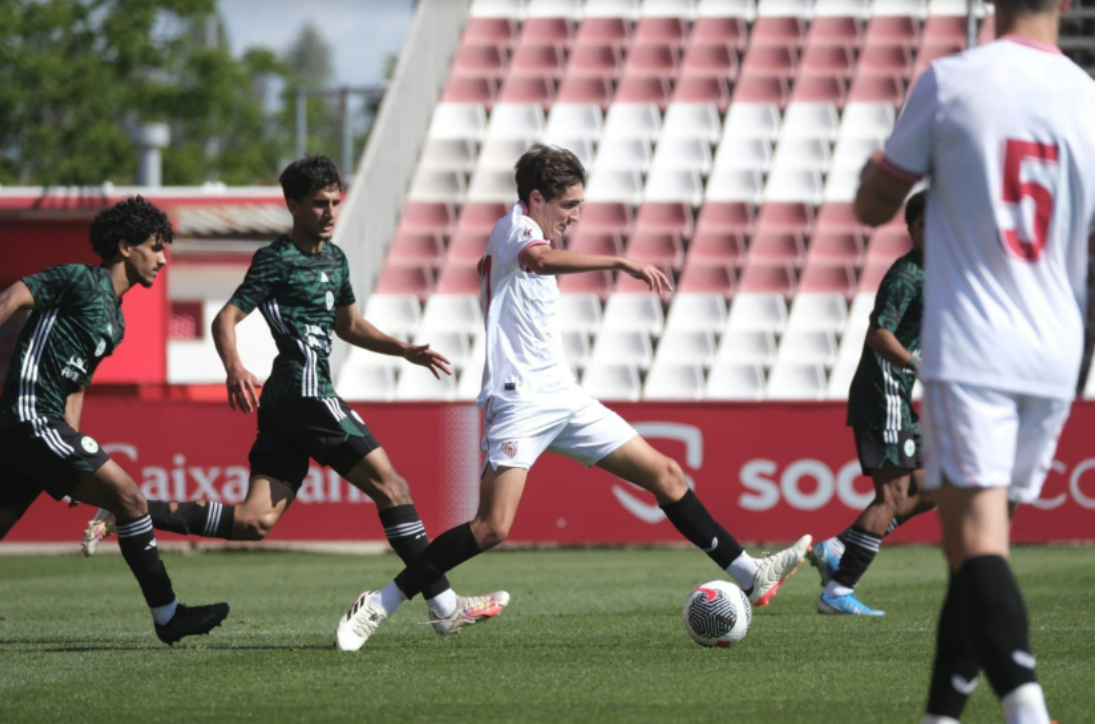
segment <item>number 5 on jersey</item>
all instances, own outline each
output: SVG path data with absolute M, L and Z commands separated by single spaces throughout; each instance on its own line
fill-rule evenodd
M 1043 252 L 1054 207 L 1055 190 L 1034 179 L 1022 181 L 1022 167 L 1028 169 L 1030 176 L 1035 169 L 1039 169 L 1038 177 L 1055 181 L 1058 152 L 1057 146 L 1008 138 L 1005 145 L 1005 157 L 1003 167 L 1002 201 L 1011 206 L 1007 215 L 1013 222 L 1013 228 L 1002 228 L 1002 238 L 1008 250 L 1022 260 L 1033 262 L 1038 261 Z M 1035 211 L 1031 231 L 1027 226 L 1027 216 L 1024 211 L 1026 198 L 1031 199 Z M 1029 164 L 1022 164 L 1027 159 L 1032 159 Z

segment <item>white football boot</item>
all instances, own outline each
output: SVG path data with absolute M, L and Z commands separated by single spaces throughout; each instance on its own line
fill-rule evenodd
M 388 616 L 384 609 L 373 601 L 376 591 L 366 591 L 361 594 L 343 617 L 339 621 L 335 630 L 334 638 L 336 649 L 343 651 L 358 651 L 374 633 L 380 624 L 386 620 Z
M 457 606 L 452 614 L 447 617 L 441 617 L 431 609 L 429 619 L 436 633 L 441 636 L 459 632 L 461 628 L 499 616 L 509 603 L 510 595 L 504 591 L 500 591 L 481 596 L 466 597 L 462 596 L 457 596 Z
M 755 575 L 752 589 L 749 597 L 753 605 L 757 607 L 767 606 L 769 602 L 789 575 L 794 573 L 798 564 L 803 562 L 804 557 L 811 545 L 813 538 L 809 535 L 805 535 L 789 547 L 775 554 L 767 554 L 758 560 L 758 571 Z
M 115 515 L 100 507 L 86 529 L 81 547 L 84 556 L 89 557 L 95 555 L 99 545 L 104 539 L 115 533 L 116 525 Z

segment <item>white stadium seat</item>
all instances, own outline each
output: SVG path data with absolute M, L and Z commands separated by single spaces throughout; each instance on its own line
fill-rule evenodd
M 741 293 L 733 299 L 728 320 L 728 330 L 766 331 L 780 334 L 787 325 L 787 308 L 783 296 L 778 293 Z
M 595 334 L 601 325 L 602 313 L 601 304 L 597 295 L 590 293 L 578 293 L 574 294 L 562 294 L 559 299 L 559 310 L 560 330 L 565 331 L 575 331 L 587 334 Z
M 497 138 L 510 137 L 529 138 L 541 136 L 545 123 L 544 114 L 540 105 L 519 103 L 496 103 L 492 111 L 487 131 L 487 136 Z
M 661 339 L 657 349 L 654 363 L 657 365 L 670 363 L 699 365 L 707 367 L 713 363 L 716 351 L 715 335 L 711 332 L 698 330 L 684 330 L 676 329 L 667 331 Z
M 435 107 L 427 136 L 432 139 L 452 138 L 479 141 L 487 127 L 487 117 L 483 106 L 477 103 L 446 103 L 442 102 Z
M 834 333 L 812 330 L 788 329 L 782 337 L 779 346 L 776 364 L 789 363 L 817 364 L 824 366 L 832 366 L 837 354 L 837 345 Z
M 839 116 L 836 107 L 829 103 L 793 102 L 786 107 L 783 121 L 780 132 L 780 138 L 783 143 L 786 139 L 803 138 L 821 138 L 832 141 L 837 137 L 840 127 Z
M 474 339 L 465 367 L 460 371 L 456 391 L 455 399 L 465 401 L 471 401 L 477 398 L 481 389 L 485 356 L 485 336 L 481 334 Z
M 839 359 L 832 370 L 827 385 L 826 398 L 830 400 L 841 400 L 848 399 L 849 388 L 858 367 L 859 360 L 852 361 Z
M 929 0 L 928 7 L 928 15 L 933 16 L 966 16 L 968 11 L 968 4 L 967 0 Z
M 489 135 L 484 141 L 479 154 L 477 169 L 507 170 L 513 174 L 514 165 L 520 157 L 534 142 L 534 137 L 509 137 L 511 136 L 497 137 Z
M 575 21 L 583 17 L 583 0 L 528 0 L 526 12 L 527 17 L 565 17 Z
M 761 203 L 764 185 L 761 172 L 754 170 L 730 168 L 714 168 L 709 179 L 705 192 L 705 201 L 728 202 L 746 202 L 756 205 Z
M 706 140 L 695 138 L 668 138 L 663 136 L 657 144 L 651 167 L 651 171 L 656 174 L 668 171 L 681 171 L 706 176 L 711 172 L 713 162 L 711 149 L 709 144 Z
M 700 0 L 697 13 L 698 17 L 738 17 L 752 22 L 756 16 L 756 0 Z
M 395 360 L 399 363 L 399 358 L 376 354 L 356 347 L 351 347 L 340 369 L 335 390 L 340 397 L 352 401 L 391 401 L 396 395 L 396 366 L 389 364 L 387 360 Z
M 647 293 L 614 293 L 608 298 L 602 318 L 602 330 L 640 331 L 649 336 L 658 336 L 663 333 L 664 321 L 662 306 L 658 295 Z
M 724 131 L 725 136 L 740 138 L 763 138 L 772 141 L 776 140 L 782 124 L 780 110 L 775 104 L 738 102 L 732 104 L 729 108 L 725 122 Z
M 468 334 L 461 332 L 433 329 L 417 333 L 413 339 L 413 344 L 418 345 L 429 344 L 431 349 L 440 353 L 448 359 L 454 368 L 463 368 L 469 360 L 471 349 Z
M 463 172 L 452 170 L 432 168 L 424 166 L 420 166 L 412 182 L 408 195 L 408 199 L 413 201 L 459 203 L 463 200 L 466 193 L 465 177 Z
M 621 330 L 603 329 L 597 336 L 591 356 L 591 363 L 608 364 L 626 364 L 645 369 L 651 365 L 653 354 L 650 337 L 643 332 L 632 330 Z
M 385 333 L 407 341 L 420 325 L 421 312 L 418 298 L 414 295 L 392 294 L 372 294 L 367 298 L 364 314 L 366 320 Z
M 651 145 L 647 139 L 639 138 L 611 138 L 607 137 L 599 144 L 599 148 L 595 158 L 594 170 L 602 170 L 617 171 L 622 170 L 646 173 L 651 163 L 652 156 Z
M 766 385 L 765 371 L 761 365 L 719 362 L 710 370 L 705 392 L 705 399 L 712 401 L 760 400 L 764 398 Z
M 638 138 L 645 139 L 650 142 L 657 140 L 661 130 L 661 118 L 658 106 L 654 104 L 642 103 L 613 103 L 607 113 L 603 130 L 604 136 L 608 138 Z
M 891 16 L 912 17 L 924 20 L 927 8 L 925 0 L 874 0 L 873 5 L 873 15 L 878 17 L 881 16 Z
M 767 367 L 772 366 L 776 360 L 777 344 L 774 333 L 770 331 L 728 330 L 722 336 L 716 359 L 717 363 L 728 363 L 761 365 Z
M 560 334 L 565 359 L 571 367 L 574 373 L 578 375 L 590 361 L 591 353 L 591 344 L 589 334 L 577 331 L 565 331 Z
M 641 390 L 641 384 L 639 372 L 634 365 L 622 364 L 614 364 L 592 363 L 587 368 L 582 377 L 582 387 L 597 399 L 607 401 L 636 401 L 640 398 Z
M 758 17 L 797 17 L 810 20 L 814 13 L 814 0 L 759 0 L 757 8 Z
M 525 0 L 474 0 L 469 12 L 472 17 L 504 17 L 519 20 L 525 18 Z
M 869 18 L 871 14 L 871 0 L 817 0 L 815 7 L 815 17 L 853 17 L 864 20 Z
M 484 203 L 497 202 L 512 204 L 517 201 L 517 192 L 514 179 L 514 170 L 502 168 L 491 168 L 481 165 L 473 175 L 467 190 L 467 201 Z
M 464 173 L 471 172 L 477 161 L 476 145 L 472 140 L 465 138 L 428 138 L 421 157 L 421 165 L 428 167 L 460 171 Z
M 427 300 L 418 332 L 427 333 L 434 331 L 454 331 L 469 335 L 480 334 L 485 326 L 479 296 L 470 294 L 436 294 L 430 296 Z
M 725 325 L 727 317 L 727 305 L 722 295 L 702 293 L 676 293 L 672 299 L 666 322 L 666 332 L 673 330 L 695 330 L 719 333 Z
M 872 154 L 877 150 L 883 147 L 884 141 L 882 137 L 874 138 L 840 137 L 835 147 L 832 163 L 832 168 L 852 169 L 859 172 Z
M 871 138 L 888 137 L 895 121 L 895 108 L 887 103 L 850 102 L 846 105 L 843 111 L 839 131 L 840 137 Z
M 638 19 L 640 15 L 641 0 L 588 0 L 584 9 L 585 17 L 595 17 L 626 18 L 634 21 Z
M 824 139 L 812 138 L 785 138 L 778 143 L 776 152 L 773 159 L 772 172 L 788 169 L 807 170 L 825 174 L 830 165 L 830 150 L 828 142 Z
M 595 160 L 594 146 L 592 142 L 589 138 L 577 137 L 560 137 L 549 140 L 545 139 L 545 144 L 556 146 L 571 151 L 578 159 L 588 171 L 593 167 Z
M 712 145 L 718 144 L 723 131 L 719 112 L 713 103 L 670 103 L 667 108 L 663 121 L 662 138 L 688 138 L 701 139 Z
M 846 327 L 848 312 L 844 296 L 838 293 L 799 293 L 793 299 L 788 321 L 788 329 L 806 329 L 839 333 Z
M 657 361 L 647 375 L 643 394 L 644 400 L 681 400 L 696 401 L 704 398 L 705 384 L 704 371 L 700 365 L 680 363 L 661 363 Z
M 641 9 L 641 15 L 647 17 L 672 17 L 693 20 L 697 11 L 697 0 L 644 0 Z
M 595 169 L 589 176 L 585 192 L 585 200 L 589 202 L 621 202 L 636 206 L 641 203 L 643 191 L 643 180 L 641 175 L 638 171 L 615 170 L 603 170 Z
M 544 140 L 549 143 L 558 143 L 556 139 L 573 138 L 585 138 L 592 141 L 597 141 L 602 133 L 603 119 L 601 111 L 597 105 L 589 104 L 555 103 L 550 111 L 544 134 Z
M 827 176 L 826 184 L 824 189 L 823 198 L 825 202 L 834 202 L 845 203 L 854 201 L 859 184 L 861 170 L 849 167 L 834 167 Z
M 395 399 L 401 401 L 451 401 L 455 399 L 457 385 L 454 375 L 440 375 L 440 379 L 435 377 L 430 371 L 423 367 L 411 365 L 404 365 L 400 370 L 396 391 Z
M 823 182 L 821 174 L 818 170 L 790 168 L 779 168 L 775 166 L 771 171 L 767 180 L 763 196 L 766 202 L 795 202 L 808 203 L 818 206 L 823 200 Z
M 717 169 L 739 169 L 767 173 L 772 162 L 772 147 L 770 141 L 763 138 L 755 138 L 726 136 L 719 145 L 712 165 Z
M 654 202 L 681 202 L 688 203 L 695 207 L 699 207 L 703 203 L 705 186 L 699 172 L 695 171 L 679 169 L 662 169 L 657 173 L 650 173 L 645 187 L 643 200 Z
M 823 365 L 792 362 L 779 362 L 770 372 L 766 393 L 766 398 L 770 400 L 822 400 L 826 393 L 826 375 Z

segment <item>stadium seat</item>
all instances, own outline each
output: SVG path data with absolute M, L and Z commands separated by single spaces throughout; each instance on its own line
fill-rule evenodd
M 673 299 L 666 320 L 666 332 L 673 330 L 696 330 L 717 333 L 721 332 L 726 323 L 727 305 L 721 294 L 678 292 Z
M 811 266 L 822 264 L 839 264 L 855 267 L 860 266 L 864 259 L 864 241 L 860 231 L 815 230 L 808 247 L 805 264 Z
M 670 232 L 681 236 L 688 237 L 692 234 L 693 222 L 692 210 L 686 203 L 668 203 L 652 202 L 646 203 L 639 207 L 636 218 L 636 231 L 651 232 Z
M 623 364 L 609 364 L 592 362 L 585 371 L 582 377 L 582 387 L 596 399 L 604 401 L 636 401 L 640 399 L 641 391 L 641 384 L 639 372 L 635 365 Z
M 625 103 L 615 102 L 610 108 L 606 117 L 603 132 L 607 138 L 642 138 L 652 142 L 656 141 L 661 131 L 661 118 L 658 106 L 653 103 Z
M 739 104 L 771 104 L 782 110 L 788 102 L 789 90 L 789 83 L 787 79 L 779 76 L 757 75 L 749 75 L 743 72 L 736 84 L 733 95 L 732 111 Z
M 410 339 L 419 326 L 421 315 L 419 299 L 414 294 L 388 294 L 374 293 L 369 296 L 366 302 L 364 313 L 365 319 L 387 334 L 406 340 Z
M 826 203 L 819 207 L 815 220 L 815 227 L 817 231 L 848 232 L 863 233 L 864 228 L 854 215 L 853 206 L 849 203 Z
M 425 330 L 421 329 L 413 338 L 412 344 L 419 345 L 429 344 L 431 349 L 441 354 L 451 362 L 453 368 L 460 369 L 464 367 L 470 354 L 469 335 L 464 332 L 435 328 Z M 400 370 L 406 369 L 408 365 L 401 365 Z
M 529 76 L 536 78 L 547 78 L 558 79 L 562 76 L 564 68 L 564 53 L 561 47 L 550 45 L 520 45 L 514 52 L 509 69 L 509 78 Z
M 681 269 L 684 258 L 684 250 L 680 234 L 675 233 L 652 231 L 636 231 L 630 236 L 626 250 L 627 257 L 644 263 L 653 264 L 661 267 L 667 266 L 676 271 Z
M 456 76 L 465 76 L 501 78 L 506 74 L 508 58 L 505 48 L 497 46 L 482 46 L 462 46 L 457 49 L 451 68 L 451 75 Z
M 929 45 L 956 45 L 965 46 L 967 39 L 967 17 L 960 17 L 937 16 L 932 15 L 927 19 L 922 29 L 921 42 L 922 46 Z M 966 16 L 966 11 L 960 15 Z M 967 0 L 962 0 L 965 4 Z
M 828 140 L 832 140 L 837 136 L 839 128 L 839 119 L 837 110 L 835 105 L 828 103 L 804 102 L 793 102 L 788 105 L 780 131 L 780 140 L 803 138 L 820 138 Z
M 618 83 L 617 88 L 610 111 L 616 106 L 624 104 L 652 104 L 659 112 L 664 111 L 671 101 L 671 82 L 668 78 L 636 76 L 624 76 Z
M 849 388 L 857 369 L 858 362 L 839 359 L 831 370 L 827 383 L 825 399 L 830 400 L 844 400 L 848 399 Z
M 512 172 L 517 159 L 533 144 L 533 137 L 499 137 L 489 136 L 484 142 L 480 151 L 477 172 L 483 169 L 494 170 L 506 170 Z
M 814 0 L 759 0 L 757 9 L 758 17 L 793 17 L 809 19 L 814 15 Z
M 730 96 L 728 83 L 724 78 L 712 76 L 686 76 L 678 80 L 671 98 L 671 104 L 706 104 L 714 106 L 720 113 L 726 112 L 730 104 Z
M 774 293 L 779 294 L 787 300 L 791 299 L 796 290 L 796 276 L 794 267 L 790 264 L 772 263 L 749 263 L 744 266 L 739 279 L 739 293 Z
M 766 390 L 766 400 L 823 400 L 826 393 L 826 374 L 823 365 L 791 362 L 779 362 L 771 369 Z
M 556 97 L 555 108 L 563 104 L 583 104 L 592 105 L 601 111 L 606 111 L 610 107 L 613 96 L 613 89 L 611 79 L 603 77 L 585 77 L 573 75 L 566 75 L 562 81 Z
M 569 237 L 566 248 L 571 251 L 593 254 L 619 256 L 623 254 L 624 247 L 621 237 L 614 233 L 599 231 L 578 231 Z
M 954 17 L 966 19 L 968 12 L 968 5 L 967 0 L 929 0 L 928 7 L 928 11 L 929 19 L 944 17 Z
M 892 16 L 907 19 L 924 18 L 926 14 L 926 0 L 874 0 L 873 9 L 874 19 L 883 18 Z
M 757 171 L 745 169 L 718 168 L 714 167 L 706 187 L 705 204 L 716 202 L 745 202 L 757 206 L 762 200 L 763 183 L 762 174 Z
M 713 363 L 716 353 L 716 341 L 715 334 L 707 330 L 668 328 L 660 341 L 655 357 L 655 364 L 666 363 L 685 363 L 699 365 L 707 368 Z
M 763 195 L 765 202 L 801 202 L 819 206 L 823 199 L 823 180 L 820 171 L 808 169 L 780 168 L 773 168 L 767 180 Z
M 746 203 L 708 202 L 701 209 L 697 219 L 696 231 L 724 231 L 744 234 L 754 226 L 754 213 L 753 206 Z
M 596 18 L 607 18 L 634 21 L 639 20 L 641 0 L 587 0 L 584 11 L 587 19 Z
M 591 365 L 630 365 L 645 371 L 652 364 L 653 352 L 651 340 L 648 334 L 642 331 L 613 329 L 603 327 L 596 338 L 591 355 Z
M 859 48 L 862 42 L 862 27 L 859 17 L 855 16 L 829 17 L 822 16 L 817 11 L 817 16 L 813 21 L 808 32 L 805 45 L 809 47 L 818 46 L 841 46 L 849 48 Z
M 869 102 L 871 103 L 849 102 L 843 110 L 842 119 L 838 135 L 843 138 L 868 138 L 872 139 L 885 138 L 889 135 L 894 124 L 896 115 L 894 106 L 890 103 Z
M 474 339 L 465 367 L 458 373 L 458 379 L 455 400 L 470 401 L 476 400 L 482 387 L 483 373 L 485 362 L 485 336 L 481 334 Z
M 869 45 L 861 53 L 858 64 L 858 74 L 869 75 L 895 76 L 909 79 L 913 63 L 913 56 L 909 47 L 898 45 Z
M 525 0 L 473 0 L 469 13 L 472 18 L 484 17 L 501 18 L 510 18 L 518 21 L 525 17 Z
M 451 238 L 446 254 L 446 263 L 476 264 L 483 255 L 486 248 L 490 232 L 480 231 L 458 231 Z
M 606 137 L 600 144 L 592 170 L 599 171 L 633 171 L 644 174 L 648 169 L 652 160 L 651 143 L 645 138 L 626 138 Z
M 705 382 L 704 371 L 700 365 L 656 360 L 647 376 L 644 386 L 643 399 L 648 400 L 685 400 L 696 401 L 704 398 Z
M 748 35 L 748 28 L 744 18 L 753 19 L 753 13 L 749 15 L 735 16 L 730 14 L 721 16 L 710 15 L 698 17 L 693 26 L 690 38 L 690 43 L 693 48 L 716 44 L 726 44 L 738 51 L 746 50 Z
M 805 247 L 803 236 L 799 234 L 780 231 L 759 230 L 752 238 L 748 248 L 746 261 L 747 265 L 764 264 L 783 264 L 798 267 L 801 262 Z
M 646 17 L 665 17 L 691 20 L 695 18 L 697 10 L 697 0 L 644 0 L 641 9 L 641 16 Z
M 741 291 L 732 302 L 728 319 L 728 330 L 755 331 L 766 331 L 778 334 L 782 332 L 787 324 L 788 309 L 784 296 L 781 292 L 753 292 Z
M 497 138 L 514 137 L 524 138 L 541 136 L 545 123 L 543 110 L 540 105 L 529 103 L 507 103 L 499 102 L 494 106 L 487 132 L 488 136 Z
M 591 140 L 584 138 L 573 137 L 571 138 L 565 138 L 543 139 L 545 143 L 556 146 L 572 152 L 588 172 L 593 168 L 595 160 L 594 145 Z
M 718 147 L 713 163 L 714 168 L 741 169 L 767 173 L 772 161 L 771 143 L 767 140 L 762 138 L 741 137 L 726 135 Z
M 730 265 L 737 268 L 743 264 L 746 254 L 746 245 L 744 237 L 741 233 L 727 231 L 703 231 L 697 233 L 690 243 L 686 263 Z
M 558 276 L 557 283 L 561 294 L 593 294 L 603 301 L 609 297 L 613 287 L 613 277 L 611 272 L 605 270 Z
M 581 19 L 583 15 L 583 0 L 528 0 L 527 11 L 527 17 L 532 18 L 540 17 L 553 18 L 561 17 L 573 20 Z
M 865 74 L 859 74 L 852 82 L 848 98 L 850 102 L 867 103 L 887 103 L 897 108 L 902 104 L 905 96 L 905 88 L 902 78 L 897 76 L 876 76 Z
M 599 298 L 593 293 L 562 294 L 558 301 L 560 311 L 558 317 L 562 331 L 579 332 L 589 335 L 596 334 L 601 324 L 602 308 Z
M 650 173 L 644 190 L 643 201 L 648 202 L 685 202 L 697 207 L 703 203 L 705 186 L 699 171 L 687 169 L 669 168 L 660 168 L 658 173 Z
M 961 52 L 965 49 L 966 44 L 962 42 L 956 43 L 924 43 L 919 49 L 915 61 L 908 90 L 913 88 L 921 74 L 925 71 L 934 60 L 949 55 Z
M 838 109 L 844 107 L 847 95 L 845 78 L 837 76 L 823 75 L 802 75 L 793 86 L 790 96 L 790 107 L 794 104 L 827 104 Z
M 907 231 L 903 227 L 886 226 L 876 229 L 869 238 L 866 254 L 866 262 L 885 262 L 889 264 L 912 249 L 912 242 Z
M 848 203 L 854 200 L 859 184 L 860 169 L 842 167 L 833 167 L 827 178 L 826 185 L 824 189 L 823 198 L 824 203 Z
M 799 54 L 795 47 L 783 45 L 759 45 L 752 43 L 748 48 L 743 58 L 741 69 L 742 77 L 765 76 L 774 76 L 786 79 L 790 79 L 795 76 L 799 60 Z
M 875 293 L 858 292 L 854 297 L 850 307 L 847 329 L 845 335 L 853 334 L 862 338 L 870 325 L 870 317 L 875 305 Z M 863 338 L 856 348 L 859 350 L 863 343 Z M 858 350 L 857 357 L 861 354 Z
M 574 373 L 579 374 L 589 362 L 591 354 L 591 346 L 589 334 L 575 330 L 561 330 L 561 344 L 563 348 L 564 357 Z
M 595 141 L 602 135 L 602 115 L 597 105 L 558 102 L 553 107 L 549 114 L 544 137 L 547 142 L 554 142 L 558 138 L 582 138 Z
M 709 374 L 705 391 L 705 399 L 712 401 L 754 401 L 763 399 L 765 395 L 766 378 L 764 369 L 760 365 L 733 363 L 716 363 Z
M 442 103 L 453 104 L 478 104 L 490 111 L 497 97 L 498 89 L 497 80 L 487 77 L 459 77 L 455 76 L 448 80 L 441 99 Z
M 788 46 L 799 48 L 803 43 L 806 27 L 803 19 L 794 17 L 758 17 L 754 23 L 750 35 L 750 44 Z
M 501 218 L 509 213 L 510 208 L 508 204 L 497 202 L 470 202 L 463 205 L 458 219 L 456 229 L 457 233 L 466 232 L 474 232 L 481 233 L 486 237 Z
M 921 3 L 923 0 L 875 0 L 874 15 L 869 21 L 865 29 L 864 42 L 865 48 L 873 45 L 917 47 L 919 39 L 919 25 L 914 13 L 881 12 L 881 3 Z
M 713 146 L 719 142 L 722 132 L 722 123 L 717 109 L 714 104 L 704 103 L 674 103 L 668 106 L 663 122 L 661 138 L 681 138 L 700 139 Z
M 729 299 L 734 295 L 736 287 L 735 265 L 730 263 L 713 263 L 707 260 L 689 261 L 686 265 L 678 282 L 677 293 L 704 294 L 719 294 L 725 299 Z
M 633 217 L 631 206 L 623 203 L 609 203 L 587 202 L 581 206 L 579 223 L 574 227 L 576 233 L 584 231 L 604 231 L 620 235 L 627 235 L 633 224 Z
M 818 76 L 849 79 L 853 76 L 856 63 L 852 45 L 828 44 L 812 44 L 810 35 L 802 56 L 800 67 L 801 77 Z
M 760 365 L 767 368 L 773 365 L 776 360 L 777 348 L 776 336 L 773 331 L 765 330 L 752 330 L 728 329 L 722 336 L 716 359 L 717 363 L 730 363 Z
M 425 166 L 419 166 L 408 193 L 408 200 L 423 202 L 456 203 L 463 201 L 467 190 L 464 173 L 454 170 L 433 168 Z
M 456 381 L 452 375 L 440 375 L 440 379 L 435 377 L 428 369 L 419 366 L 405 365 L 400 371 L 396 389 L 395 399 L 399 401 L 452 401 L 456 395 Z
M 399 230 L 404 231 L 435 232 L 445 234 L 449 233 L 456 219 L 456 215 L 453 204 L 433 202 L 420 202 L 410 201 L 405 203 L 399 222 Z
M 695 37 L 683 56 L 681 68 L 682 78 L 697 77 L 713 77 L 726 81 L 733 81 L 738 74 L 739 64 L 737 55 L 733 41 L 728 40 L 700 45 Z
M 587 17 L 579 24 L 574 44 L 576 47 L 586 45 L 604 45 L 608 44 L 620 47 L 627 46 L 631 41 L 631 26 L 627 18 L 619 15 L 608 16 L 598 14 L 597 8 L 591 8 L 591 2 L 588 0 Z
M 566 70 L 569 76 L 606 78 L 615 79 L 620 75 L 622 64 L 622 53 L 619 47 L 611 44 L 597 45 L 578 45 L 571 52 Z
M 776 140 L 782 124 L 780 111 L 777 105 L 772 103 L 740 103 L 734 104 L 730 107 L 726 118 L 724 131 L 725 137 L 732 136 L 739 138 L 762 138 L 771 142 Z
M 859 277 L 857 291 L 858 295 L 865 293 L 875 294 L 878 288 L 880 283 L 893 262 L 893 260 L 886 260 L 867 258 Z
M 883 138 L 867 138 L 841 137 L 836 145 L 832 162 L 832 167 L 856 170 L 858 174 L 875 151 L 883 148 Z
M 455 170 L 465 173 L 470 173 L 477 161 L 477 152 L 475 143 L 467 139 L 445 138 L 428 138 L 421 157 L 420 164 L 427 167 Z
M 485 109 L 479 103 L 439 103 L 433 112 L 431 124 L 428 131 L 428 138 L 455 138 L 479 141 L 488 124 Z
M 435 268 L 441 265 L 445 250 L 444 238 L 439 233 L 398 231 L 393 237 L 388 250 L 388 259 L 395 263 L 407 265 L 412 264 L 426 265 Z
M 683 17 L 649 17 L 642 17 L 637 23 L 633 37 L 633 53 L 640 47 L 655 45 L 670 45 L 678 47 L 685 45 L 688 37 L 688 26 L 687 19 Z
M 871 14 L 871 0 L 816 0 L 814 18 L 816 22 L 821 18 L 848 18 L 867 19 Z M 809 29 L 808 43 L 812 42 L 811 29 Z M 814 28 L 814 21 L 811 27 Z
M 473 175 L 467 190 L 467 200 L 475 202 L 495 202 L 512 204 L 517 201 L 517 193 L 514 180 L 514 171 L 506 168 L 491 168 L 481 164 Z
M 638 205 L 642 202 L 643 186 L 643 179 L 638 171 L 596 168 L 590 175 L 585 190 L 585 199 L 595 202 L 622 202 L 632 206 Z
M 782 138 L 773 159 L 771 172 L 775 173 L 787 169 L 809 170 L 824 174 L 830 169 L 830 147 L 827 139 L 815 138 Z
M 677 48 L 670 45 L 660 44 L 641 44 L 635 41 L 625 60 L 622 72 L 623 77 L 653 77 L 665 79 L 673 79 L 678 75 L 679 57 Z
M 484 328 L 484 319 L 478 294 L 448 294 L 436 293 L 427 300 L 418 333 L 428 335 L 437 331 L 452 331 L 471 336 L 479 333 Z
M 477 45 L 500 46 L 506 46 L 513 43 L 517 35 L 518 30 L 517 25 L 512 19 L 505 17 L 471 17 L 466 24 L 464 33 L 462 37 L 462 45 L 467 46 Z
M 436 289 L 436 293 L 453 294 L 469 294 L 478 295 L 480 291 L 480 280 L 475 263 L 464 264 L 447 260 L 447 262 L 440 272 Z
M 613 293 L 608 299 L 602 318 L 602 331 L 612 330 L 639 331 L 649 336 L 658 336 L 662 334 L 664 326 L 663 308 L 657 295 L 645 293 Z
M 386 357 L 355 347 L 351 347 L 339 370 L 335 391 L 342 399 L 350 401 L 372 401 L 387 402 L 393 400 L 396 393 L 396 372 L 393 366 L 386 364 L 378 364 L 374 361 Z
M 813 262 L 805 264 L 800 276 L 798 290 L 798 294 L 811 293 L 829 293 L 838 294 L 848 300 L 853 296 L 856 284 L 856 274 L 852 264 L 837 264 L 832 262 L 822 263 Z
M 788 329 L 814 330 L 837 334 L 842 332 L 847 322 L 847 313 L 846 298 L 844 294 L 807 291 L 803 289 L 805 281 L 801 280 L 801 289 L 793 300 L 788 321 Z
M 571 20 L 565 17 L 530 17 L 525 20 L 521 27 L 521 31 L 518 37 L 518 46 L 550 45 L 562 48 L 569 46 L 573 40 L 575 27 Z

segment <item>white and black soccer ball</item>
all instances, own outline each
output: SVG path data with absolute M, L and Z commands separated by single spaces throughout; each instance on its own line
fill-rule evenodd
M 703 584 L 692 591 L 686 601 L 683 611 L 685 627 L 690 637 L 698 644 L 708 647 L 727 647 L 742 640 L 747 635 L 752 619 L 751 603 L 742 589 L 729 581 L 717 580 Z

